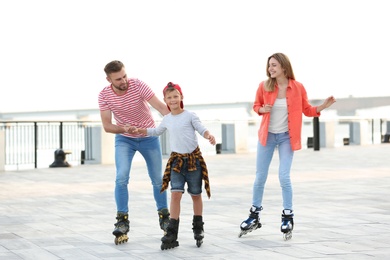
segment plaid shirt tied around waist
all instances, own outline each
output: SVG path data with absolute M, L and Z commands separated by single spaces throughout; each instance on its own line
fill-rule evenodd
M 183 157 L 188 157 L 188 171 L 192 171 L 197 170 L 196 165 L 196 159 L 198 159 L 200 163 L 203 182 L 204 180 L 204 185 L 208 198 L 212 197 L 211 196 L 209 180 L 207 167 L 201 152 L 198 146 L 192 153 L 180 154 L 181 153 L 172 152 L 168 160 L 164 174 L 163 179 L 162 187 L 160 191 L 161 192 L 165 191 L 168 187 L 170 181 L 171 175 L 171 169 L 176 172 L 180 174 L 183 164 Z M 175 164 L 173 166 L 172 164 L 175 159 L 177 159 Z

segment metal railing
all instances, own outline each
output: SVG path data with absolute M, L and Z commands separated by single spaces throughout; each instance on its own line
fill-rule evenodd
M 66 160 L 70 163 L 81 164 L 83 160 L 94 160 L 92 150 L 93 144 L 91 136 L 91 128 L 101 123 L 100 122 L 90 121 L 91 122 L 81 121 L 2 121 L 0 124 L 0 131 L 5 132 L 5 165 L 12 169 L 16 169 L 46 167 L 54 160 L 54 152 L 58 149 L 62 149 L 68 151 Z
M 54 160 L 54 154 L 57 149 L 62 149 L 69 152 L 66 156 L 67 161 L 72 165 L 84 164 L 85 161 L 93 161 L 97 155 L 94 154 L 94 150 L 93 128 L 101 127 L 101 121 L 76 121 L 0 121 L 0 132 L 4 132 L 5 152 L 5 162 L 6 170 L 13 170 L 49 167 Z M 351 124 L 357 121 L 367 121 L 367 140 L 373 144 L 390 142 L 390 118 L 378 118 L 340 117 L 336 119 L 335 134 L 335 146 L 340 146 L 345 145 L 343 139 L 350 138 L 351 128 Z M 256 148 L 257 132 L 259 120 L 250 119 L 246 121 L 248 124 L 248 151 L 254 151 Z M 315 121 L 311 118 L 304 118 L 302 136 L 302 147 L 310 146 L 305 141 L 313 137 Z M 205 124 L 216 137 L 218 142 L 222 142 L 221 122 L 214 120 L 204 121 Z M 215 152 L 215 147 L 209 145 L 207 140 L 199 139 L 200 145 L 204 147 L 202 151 L 209 154 Z M 229 123 L 236 123 L 234 120 Z M 162 146 L 164 149 L 164 142 Z

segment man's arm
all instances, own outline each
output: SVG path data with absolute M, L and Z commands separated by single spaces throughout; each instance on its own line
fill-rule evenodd
M 162 102 L 154 95 L 149 101 L 148 101 L 151 106 L 158 111 L 164 116 L 170 113 L 170 111 L 168 109 L 166 104 Z
M 110 133 L 118 134 L 125 133 L 130 130 L 123 127 L 113 124 L 112 123 L 112 115 L 110 110 L 106 110 L 104 111 L 100 111 L 101 119 L 105 132 Z

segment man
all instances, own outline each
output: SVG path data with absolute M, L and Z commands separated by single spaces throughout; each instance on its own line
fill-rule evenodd
M 167 205 L 167 196 L 166 192 L 160 193 L 162 182 L 162 156 L 160 143 L 158 137 L 146 136 L 134 133 L 134 128 L 147 128 L 156 127 L 150 110 L 149 104 L 163 115 L 170 113 L 167 106 L 157 98 L 149 86 L 140 80 L 135 78 L 128 78 L 124 65 L 121 61 L 114 60 L 106 65 L 104 69 L 107 77 L 106 78 L 110 84 L 101 91 L 98 98 L 102 124 L 105 132 L 115 134 L 115 162 L 116 168 L 115 197 L 117 208 L 117 220 L 113 234 L 115 237 L 115 243 L 119 244 L 128 240 L 129 224 L 128 215 L 129 211 L 128 204 L 129 199 L 128 184 L 130 177 L 130 172 L 132 161 L 136 152 L 140 152 L 146 162 L 149 176 L 151 180 L 153 188 L 153 192 L 159 217 L 160 228 L 165 231 L 169 222 L 169 213 Z M 112 114 L 115 120 L 115 125 L 112 121 Z

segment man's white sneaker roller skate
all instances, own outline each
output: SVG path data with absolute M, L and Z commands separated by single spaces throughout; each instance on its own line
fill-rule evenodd
M 238 236 L 240 239 L 240 237 L 261 227 L 262 226 L 260 222 L 260 212 L 263 208 L 262 207 L 258 207 L 252 206 L 250 209 L 250 213 L 248 219 L 242 222 L 240 226 L 241 230 Z

